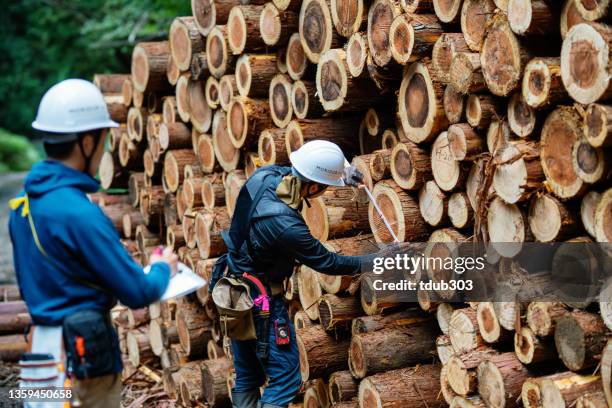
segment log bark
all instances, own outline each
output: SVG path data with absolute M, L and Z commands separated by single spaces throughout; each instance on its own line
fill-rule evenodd
M 557 104 L 566 100 L 569 98 L 561 79 L 560 57 L 549 57 L 547 58 L 534 58 L 527 63 L 523 77 L 522 88 L 522 92 L 523 98 L 528 105 L 536 109 Z
M 237 97 L 232 100 L 229 107 L 226 120 L 227 134 L 231 142 L 236 149 L 243 147 L 249 147 L 257 141 L 260 133 L 264 130 L 273 126 L 273 123 L 270 114 L 270 110 L 269 103 L 265 100 Z
M 159 141 L 160 147 L 163 151 L 175 149 L 186 149 L 192 147 L 191 131 L 182 121 L 168 124 L 162 123 L 159 129 Z
M 530 1 L 520 0 L 510 0 L 508 3 L 508 12 L 507 10 L 508 20 L 511 28 L 517 35 L 530 36 L 543 36 L 552 34 L 558 32 L 559 19 L 557 11 L 551 4 L 541 0 Z
M 209 68 L 211 75 L 218 79 L 226 73 L 232 73 L 234 66 L 234 57 L 229 55 L 227 33 L 227 26 L 223 25 L 217 25 L 211 30 L 206 39 L 206 52 Z
M 600 316 L 582 311 L 577 311 L 563 315 L 556 321 L 555 336 L 555 343 L 559 356 L 565 365 L 572 371 L 577 371 L 597 365 L 603 349 L 606 343 L 606 328 L 604 323 Z
M 140 364 L 148 364 L 155 356 L 152 351 L 148 336 L 145 328 L 140 328 L 138 329 L 134 329 L 127 332 L 126 337 L 129 362 L 137 368 Z
M 175 150 L 170 150 L 166 152 L 164 162 L 164 177 L 170 192 L 176 192 L 179 186 L 184 181 L 184 169 L 185 165 L 196 162 L 196 157 L 192 149 L 179 149 Z
M 193 359 L 206 356 L 207 343 L 211 336 L 210 330 L 213 323 L 203 314 L 199 308 L 192 304 L 185 304 L 176 312 L 175 320 L 180 344 L 186 355 Z
M 432 50 L 432 66 L 436 73 L 437 78 L 442 82 L 446 84 L 450 81 L 450 66 L 453 58 L 457 53 L 464 52 L 469 52 L 470 50 L 462 33 L 443 33 L 436 42 Z
M 170 86 L 167 80 L 166 69 L 170 53 L 170 49 L 168 41 L 162 41 L 160 42 L 144 42 L 137 44 L 134 48 L 132 55 L 131 74 L 131 78 L 135 89 L 140 92 L 156 92 L 169 90 Z
M 364 78 L 351 78 L 348 74 L 348 65 L 346 62 L 346 52 L 340 48 L 335 48 L 329 50 L 322 54 L 317 65 L 316 80 L 317 95 L 321 104 L 326 111 L 361 111 L 373 106 L 384 101 L 384 97 L 374 83 Z M 345 102 L 350 100 L 350 104 Z
M 321 287 L 317 278 L 318 273 L 312 269 L 302 264 L 297 275 L 297 279 L 299 298 L 303 310 L 311 320 L 319 320 L 319 310 L 317 306 L 318 301 L 322 294 Z
M 31 324 L 31 318 L 28 312 L 22 313 L 0 314 L 0 335 L 15 334 L 20 334 L 25 333 L 26 328 Z
M 239 4 L 239 2 L 235 0 L 214 1 L 210 0 L 191 0 L 191 7 L 194 18 L 200 32 L 203 36 L 207 36 L 216 24 L 226 24 L 231 8 L 235 5 Z
M 390 328 L 368 333 L 358 334 L 352 337 L 349 352 L 349 367 L 353 376 L 357 378 L 364 378 L 369 375 L 426 362 L 435 351 L 435 341 L 437 330 L 434 322 L 427 322 L 418 325 L 405 327 Z
M 612 30 L 609 26 L 597 23 L 584 23 L 573 27 L 564 39 L 561 51 L 561 76 L 566 89 L 570 96 L 579 103 L 586 104 L 609 98 L 612 94 L 612 81 L 609 80 L 610 70 L 606 62 L 611 58 Z
M 303 382 L 313 378 L 323 377 L 331 374 L 334 372 L 347 369 L 347 361 L 346 357 L 349 349 L 350 341 L 341 339 L 335 339 L 325 332 L 326 331 L 319 325 L 297 331 L 297 341 L 300 357 L 300 369 Z
M 349 325 L 352 319 L 362 314 L 363 312 L 358 298 L 353 296 L 349 297 L 341 297 L 331 294 L 325 294 L 319 301 L 318 307 L 319 309 L 319 319 L 323 328 L 329 331 L 339 328 L 345 327 Z
M 367 215 L 368 209 L 367 204 L 361 203 L 355 200 L 355 194 L 352 188 L 347 187 L 324 191 L 322 196 L 309 200 L 310 206 L 303 206 L 301 213 L 312 235 L 317 239 L 324 242 L 331 238 L 337 238 L 354 234 L 359 231 L 366 231 L 368 228 Z
M 500 353 L 486 346 L 482 346 L 466 353 L 452 355 L 445 365 L 446 371 L 446 379 L 452 392 L 460 396 L 467 396 L 475 393 L 477 385 L 477 376 L 476 369 L 481 363 L 490 359 Z
M 17 335 L 10 335 L 0 336 L 0 360 L 6 362 L 12 362 L 17 363 L 20 359 L 22 354 L 26 352 L 27 344 L 22 333 Z
M 329 140 L 337 144 L 343 151 L 347 155 L 357 152 L 355 137 L 360 123 L 354 117 L 346 116 L 341 118 L 328 118 L 297 120 L 293 120 L 288 124 L 285 134 L 285 144 L 288 156 L 292 152 L 296 150 L 308 141 L 321 139 L 325 140 Z
M 191 79 L 195 81 L 204 81 L 209 77 L 210 73 L 208 59 L 205 52 L 201 52 L 197 53 L 193 53 L 189 69 L 191 75 Z
M 203 51 L 205 46 L 204 40 L 199 31 L 194 17 L 189 16 L 187 17 L 178 17 L 174 19 L 170 27 L 169 36 L 169 45 L 172 58 L 177 67 L 181 71 L 185 71 L 189 70 L 193 54 Z
M 600 201 L 595 210 L 595 237 L 598 242 L 612 242 L 612 220 L 609 215 L 612 209 L 612 189 L 608 189 L 603 193 Z
M 267 46 L 272 47 L 280 44 L 285 45 L 292 33 L 297 32 L 298 26 L 298 15 L 295 11 L 281 10 L 275 7 L 273 3 L 266 3 L 261 13 L 259 23 L 260 35 L 263 41 Z
M 442 103 L 443 94 L 444 90 L 434 71 L 429 63 L 416 62 L 409 67 L 403 77 L 398 96 L 398 105 L 399 115 L 404 133 L 412 142 L 419 143 L 432 140 L 440 131 L 448 126 Z
M 563 406 L 575 406 L 576 400 L 582 395 L 601 390 L 600 377 L 595 375 L 581 375 L 571 372 L 564 372 L 542 377 L 529 378 L 523 386 L 521 397 L 523 404 L 526 408 L 531 408 L 538 407 L 549 408 Z
M 501 117 L 502 107 L 500 100 L 490 95 L 479 95 L 473 94 L 468 96 L 466 107 L 466 118 L 468 123 L 473 127 L 477 129 L 487 129 L 493 121 Z
M 346 370 L 347 371 L 339 371 L 332 373 L 329 379 L 329 386 L 328 393 L 330 400 L 334 407 L 339 403 L 351 401 L 358 393 L 358 383 L 351 375 L 350 371 Z
M 363 333 L 369 333 L 385 329 L 389 329 L 402 326 L 418 326 L 422 323 L 433 320 L 432 319 L 431 315 L 426 314 L 419 310 L 410 309 L 387 315 L 376 315 L 353 318 L 351 330 L 353 336 Z
M 585 188 L 584 182 L 578 176 L 572 165 L 572 152 L 574 144 L 583 137 L 579 114 L 573 109 L 565 107 L 559 107 L 547 117 L 541 132 L 540 152 L 541 164 L 550 190 L 561 199 L 567 199 L 579 195 Z
M 523 327 L 514 334 L 514 345 L 516 357 L 524 364 L 533 364 L 557 360 L 557 355 L 555 349 L 550 339 L 546 340 L 542 340 L 537 337 L 529 327 Z
M 249 52 L 265 50 L 266 44 L 260 34 L 260 23 L 263 10 L 263 6 L 253 5 L 237 5 L 232 9 L 228 18 L 227 26 L 227 38 L 230 51 L 235 55 L 241 54 L 245 51 Z
M 425 56 L 430 56 L 432 48 L 440 36 L 444 32 L 436 16 L 432 14 L 400 14 L 392 21 L 389 31 L 389 46 L 393 59 L 398 63 L 403 65 L 410 62 L 414 62 Z
M 222 180 L 222 177 L 220 173 L 216 173 L 206 177 L 205 178 L 202 185 L 202 201 L 205 208 L 212 209 L 216 207 L 221 207 L 225 205 L 225 191 Z
M 218 256 L 227 251 L 225 243 L 221 236 L 221 231 L 229 228 L 230 224 L 230 220 L 226 210 L 220 206 L 211 210 L 207 210 L 199 213 L 196 217 L 195 224 L 197 246 L 200 252 L 200 256 L 205 259 L 212 257 Z
M 284 165 L 289 163 L 288 157 L 285 145 L 285 129 L 272 128 L 262 131 L 258 140 L 258 155 L 259 159 L 263 165 L 268 165 L 275 164 Z
M 213 360 L 205 360 L 201 366 L 201 374 L 203 387 L 202 392 L 202 396 L 205 401 L 212 406 L 228 406 L 230 403 L 230 398 L 226 382 L 226 373 L 229 372 L 232 364 L 230 360 L 224 356 Z
M 464 353 L 475 349 L 484 343 L 483 339 L 479 332 L 478 327 L 477 314 L 476 310 L 469 308 L 454 310 L 449 325 L 449 336 L 453 347 L 457 353 Z
M 458 53 L 451 59 L 450 72 L 450 85 L 457 91 L 463 94 L 477 93 L 486 90 L 486 86 L 480 64 L 480 53 Z
M 529 106 L 525 101 L 520 92 L 517 92 L 513 94 L 508 103 L 508 122 L 512 131 L 519 137 L 524 138 L 534 133 L 538 124 L 538 117 L 534 109 Z
M 130 79 L 130 75 L 126 74 L 95 74 L 93 78 L 93 82 L 96 87 L 98 87 L 103 94 L 110 93 L 121 93 L 123 88 L 124 81 Z
M 236 86 L 240 96 L 254 98 L 262 98 L 268 96 L 269 90 L 269 84 L 272 79 L 277 73 L 277 63 L 275 55 L 263 54 L 245 54 L 238 58 L 236 65 Z
M 529 212 L 529 224 L 531 231 L 536 239 L 541 242 L 563 241 L 576 235 L 579 230 L 576 217 L 558 200 L 551 195 L 546 194 L 534 197 L 531 202 Z
M 308 59 L 313 63 L 318 63 L 321 55 L 330 49 L 338 47 L 341 43 L 340 38 L 335 30 L 334 30 L 328 2 L 324 0 L 306 0 L 302 2 L 299 17 L 299 36 L 305 53 Z
M 359 406 L 363 408 L 388 407 L 416 407 L 424 405 L 431 408 L 443 407 L 447 405 L 440 397 L 440 365 L 420 365 L 416 367 L 404 368 L 374 375 L 364 379 L 359 385 Z

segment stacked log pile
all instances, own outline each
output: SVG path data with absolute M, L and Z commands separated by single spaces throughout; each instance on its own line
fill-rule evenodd
M 491 267 L 504 272 L 513 269 L 511 249 L 494 243 L 539 241 L 608 242 L 612 241 L 612 203 L 610 147 L 612 143 L 612 87 L 610 61 L 612 34 L 608 1 L 482 0 L 314 0 L 234 1 L 192 0 L 193 15 L 175 18 L 166 41 L 140 43 L 133 50 L 131 75 L 97 75 L 96 79 L 120 128 L 112 130 L 99 173 L 103 188 L 124 189 L 125 194 L 98 196 L 99 203 L 114 223 L 134 257 L 145 266 L 153 248 L 165 244 L 175 249 L 182 261 L 207 280 L 216 258 L 227 250 L 219 234 L 229 226 L 239 189 L 260 165 L 287 165 L 289 154 L 311 139 L 336 141 L 365 176 L 365 180 L 399 240 L 432 243 L 491 242 L 499 257 Z M 418 305 L 399 303 L 374 291 L 372 278 L 328 277 L 302 265 L 287 284 L 286 296 L 296 327 L 304 386 L 293 405 L 309 407 L 513 407 L 612 406 L 612 312 L 608 285 L 598 304 L 487 302 L 463 304 L 431 302 L 430 293 L 420 291 Z M 206 402 L 212 406 L 227 406 L 234 377 L 228 338 L 224 338 L 205 287 L 195 295 L 142 309 L 114 311 L 128 378 L 134 370 L 153 371 L 168 394 L 185 406 Z M 302 214 L 313 234 L 332 250 L 349 256 L 370 251 L 394 240 L 365 194 L 350 188 L 333 188 L 311 202 Z M 421 271 L 435 281 L 446 278 L 435 270 Z
M 26 344 L 24 335 L 27 327 L 31 324 L 31 319 L 26 304 L 22 299 L 18 288 L 14 285 L 0 285 L 0 361 L 9 362 L 17 362 L 22 354 L 26 349 Z

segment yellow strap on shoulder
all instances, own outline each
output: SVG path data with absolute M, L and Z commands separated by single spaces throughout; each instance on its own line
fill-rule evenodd
M 29 202 L 27 194 L 26 195 L 9 200 L 9 206 L 12 210 L 16 210 L 23 205 L 21 213 L 22 217 L 25 217 L 29 215 Z
M 39 250 L 44 256 L 48 258 L 48 256 L 46 252 L 40 243 L 36 229 L 30 212 L 28 195 L 26 193 L 24 196 L 15 198 L 9 200 L 9 205 L 12 210 L 17 210 L 22 205 L 21 217 L 27 217 L 29 222 L 30 228 L 36 245 Z

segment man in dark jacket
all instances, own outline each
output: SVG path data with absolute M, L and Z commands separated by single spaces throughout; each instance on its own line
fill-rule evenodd
M 267 359 L 258 355 L 257 342 L 263 339 L 242 341 L 232 340 L 236 381 L 232 394 L 234 408 L 267 408 L 286 407 L 293 400 L 301 385 L 299 356 L 294 329 L 283 300 L 283 281 L 291 276 L 296 261 L 322 273 L 334 275 L 352 275 L 360 272 L 363 258 L 343 256 L 330 252 L 312 236 L 300 213 L 304 200 L 318 196 L 329 186 L 358 185 L 361 181 L 362 175 L 347 163 L 339 146 L 327 141 L 311 141 L 290 155 L 292 167 L 269 166 L 259 169 L 247 182 L 240 192 L 230 230 L 224 237 L 229 248 L 228 257 L 229 270 L 235 274 L 249 273 L 261 279 L 268 287 L 271 293 L 268 333 L 264 334 L 269 345 Z M 279 328 L 289 332 L 289 338 L 279 342 Z M 259 389 L 267 380 L 267 385 L 260 400 Z
M 91 83 L 83 80 L 71 79 L 55 85 L 43 97 L 33 127 L 46 133 L 44 146 L 49 159 L 35 165 L 25 180 L 25 190 L 11 202 L 12 211 L 9 222 L 9 231 L 13 245 L 14 261 L 19 287 L 35 326 L 31 338 L 32 353 L 52 355 L 56 362 L 64 364 L 62 356 L 62 322 L 79 311 L 92 310 L 107 314 L 117 299 L 130 308 L 143 307 L 159 299 L 167 287 L 172 269 L 176 269 L 177 259 L 171 250 L 151 257 L 151 269 L 146 275 L 140 266 L 134 262 L 124 248 L 112 223 L 97 206 L 89 201 L 87 194 L 98 191 L 100 185 L 94 178 L 103 152 L 106 129 L 118 125 L 110 120 L 102 93 Z M 120 407 L 121 382 L 118 376 L 122 369 L 120 353 L 116 334 L 109 324 L 105 335 L 112 339 L 109 352 L 113 361 L 111 374 L 74 382 L 73 392 L 85 407 Z M 45 385 L 62 385 L 64 373 L 58 371 L 56 379 Z

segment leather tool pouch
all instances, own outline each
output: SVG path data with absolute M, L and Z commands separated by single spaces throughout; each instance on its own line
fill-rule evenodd
M 63 333 L 64 345 L 67 357 L 68 370 L 79 379 L 95 378 L 113 373 L 115 357 L 114 353 L 115 343 L 112 327 L 108 316 L 98 311 L 92 310 L 85 310 L 74 313 L 63 320 Z

